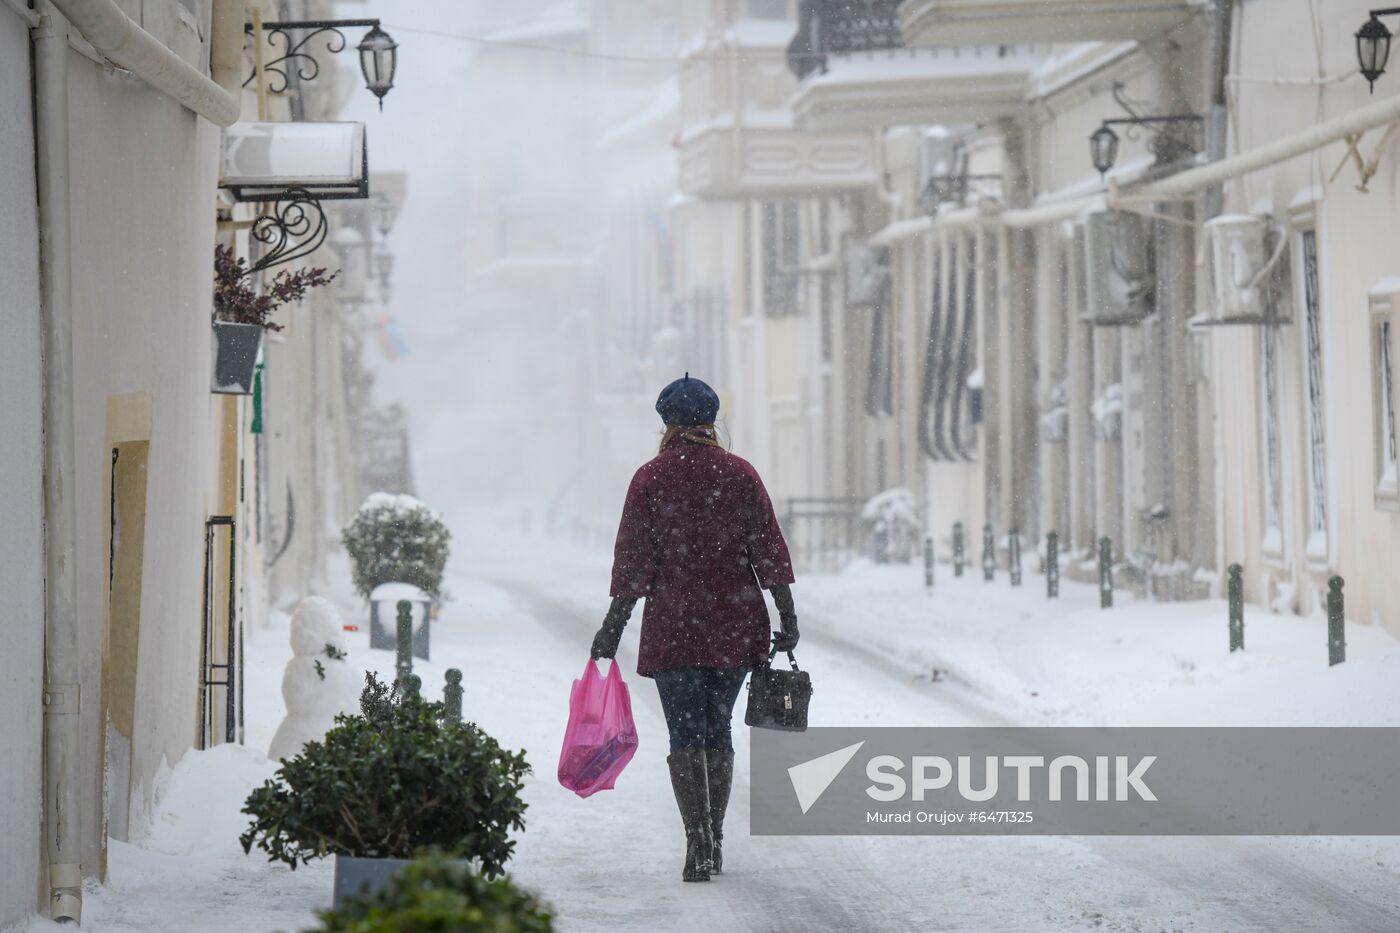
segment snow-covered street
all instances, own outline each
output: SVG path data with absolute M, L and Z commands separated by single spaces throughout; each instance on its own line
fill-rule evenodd
M 738 729 L 739 764 L 729 822 L 726 873 L 708 885 L 679 884 L 680 831 L 664 763 L 666 730 L 654 688 L 635 674 L 635 630 L 624 637 L 620 659 L 632 690 L 642 747 L 613 791 L 582 800 L 557 785 L 554 776 L 570 681 L 580 673 L 601 608 L 609 555 L 539 538 L 497 538 L 489 548 L 467 542 L 450 586 L 453 597 L 433 635 L 433 660 L 414 667 L 434 697 L 449 665 L 464 670 L 465 712 L 508 747 L 524 748 L 535 772 L 526 786 L 527 826 L 510 866 L 513 876 L 553 904 L 563 930 L 1392 930 L 1400 927 L 1400 844 L 1387 838 L 750 837 L 747 833 L 747 730 Z M 1160 702 L 1161 691 L 1176 691 L 1186 721 L 1194 721 L 1193 699 L 1206 707 L 1250 680 L 1253 666 L 1200 664 L 1197 682 L 1182 681 L 1182 667 L 1150 672 L 1154 648 L 1121 649 L 1120 665 L 1150 669 L 1137 685 L 1106 697 L 1117 713 L 1096 708 L 1076 686 L 1082 666 L 1074 647 L 1109 629 L 1081 616 L 1094 590 L 1067 584 L 1063 604 L 1032 614 L 1035 575 L 1022 591 L 944 573 L 934 597 L 924 594 L 917 568 L 856 566 L 843 575 L 802 579 L 794 590 L 805 613 L 801 660 L 816 682 L 813 724 L 972 725 L 1041 722 L 1170 721 Z M 99 931 L 304 930 L 330 896 L 329 860 L 292 871 L 241 851 L 236 838 L 248 820 L 237 812 L 247 791 L 275 768 L 260 756 L 281 717 L 280 672 L 288 656 L 284 629 L 272 629 L 250 642 L 248 744 L 188 753 L 163 791 L 152 830 L 139 846 L 113 843 L 109 885 L 90 889 L 86 927 Z M 1190 607 L 1125 607 L 1106 621 L 1132 633 L 1135 612 L 1183 616 L 1175 653 L 1191 660 L 1193 618 L 1208 610 Z M 1257 622 L 1259 648 L 1251 664 L 1283 668 L 1289 642 L 1275 631 L 1306 621 L 1268 617 Z M 1061 654 L 1038 648 L 1039 667 L 1029 669 L 1016 641 L 1036 642 L 1031 627 L 1050 623 L 1078 632 Z M 953 632 L 975 619 L 1002 649 L 979 659 L 959 654 Z M 1381 637 L 1354 642 L 1357 657 L 1346 682 L 1364 691 L 1368 648 L 1394 667 L 1396 647 Z M 903 655 L 878 635 L 923 618 L 935 637 Z M 391 674 L 393 654 L 369 651 L 364 631 L 349 634 L 352 663 Z M 1324 699 L 1326 678 L 1294 674 L 1302 693 Z M 1278 708 L 1292 711 L 1295 692 L 1280 684 Z M 959 660 L 935 665 L 942 640 Z M 529 574 L 545 564 L 550 568 L 547 587 Z M 1027 704 L 1011 702 L 1019 677 Z M 350 601 L 346 620 L 361 617 Z M 54 929 L 37 919 L 31 931 Z M 1269 706 L 1262 696 L 1247 711 Z

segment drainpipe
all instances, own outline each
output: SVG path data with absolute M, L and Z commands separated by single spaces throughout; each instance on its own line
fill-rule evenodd
M 33 31 L 37 177 L 40 227 L 40 285 L 44 362 L 44 488 L 46 568 L 44 704 L 44 829 L 48 865 L 50 917 L 59 923 L 81 921 L 81 818 L 79 796 L 79 674 L 75 552 L 76 534 L 74 429 L 69 180 L 68 24 L 48 0 L 40 0 L 38 25 Z
M 1212 96 L 1207 125 L 1206 155 L 1209 162 L 1217 162 L 1224 158 L 1228 139 L 1228 108 L 1227 87 L 1234 8 L 1234 0 L 1215 0 L 1211 31 L 1211 60 Z M 1216 182 L 1205 191 L 1204 218 L 1209 219 L 1219 215 L 1223 208 L 1223 182 Z
M 210 79 L 237 101 L 242 96 L 242 65 L 245 34 L 245 15 L 244 0 L 214 0 L 212 14 L 210 48 Z

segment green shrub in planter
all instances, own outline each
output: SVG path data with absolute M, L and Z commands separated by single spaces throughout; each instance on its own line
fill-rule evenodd
M 357 590 L 367 599 L 378 585 L 393 582 L 411 584 L 433 596 L 440 596 L 443 573 L 449 552 L 450 533 L 439 516 L 412 497 L 376 493 L 368 498 L 342 533 L 342 543 L 351 559 L 353 580 Z
M 523 754 L 507 751 L 474 724 L 445 720 L 443 705 L 411 697 L 400 701 L 369 674 L 360 716 L 340 716 L 323 741 L 308 743 L 299 755 L 284 762 L 274 777 L 250 794 L 243 809 L 254 821 L 240 839 L 246 853 L 254 846 L 292 867 L 329 854 L 370 858 L 411 858 L 424 848 L 438 848 L 458 858 L 476 860 L 487 876 L 500 875 L 516 844 L 507 834 L 523 830 L 522 776 L 530 771 Z
M 462 863 L 436 852 L 420 857 L 397 872 L 383 891 L 350 897 L 339 909 L 320 912 L 321 926 L 307 933 L 432 933 L 452 931 L 463 933 L 552 933 L 552 916 L 545 906 L 506 878 L 489 880 Z

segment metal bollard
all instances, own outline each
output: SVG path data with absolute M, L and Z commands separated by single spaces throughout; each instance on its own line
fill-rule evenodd
M 1333 576 L 1329 581 L 1329 591 L 1327 597 L 1329 667 L 1345 661 L 1345 636 L 1344 629 L 1345 623 L 1343 590 L 1344 582 L 1341 576 Z
M 407 600 L 397 601 L 396 635 L 396 680 L 402 683 L 407 675 L 412 673 L 412 603 Z
M 1008 566 L 1010 577 L 1010 585 L 1017 588 L 1022 584 L 1020 538 L 1019 531 L 1013 529 L 1008 538 Z
M 934 586 L 934 539 L 931 534 L 925 538 L 924 547 L 925 579 L 925 584 L 927 589 L 932 590 Z
M 989 523 L 984 526 L 982 562 L 985 581 L 990 582 L 994 580 L 995 566 L 994 539 L 992 525 Z
M 445 674 L 446 681 L 443 693 L 447 719 L 454 722 L 460 722 L 462 718 L 462 703 L 464 690 L 461 685 L 462 677 L 461 670 L 454 668 L 449 668 Z
M 956 522 L 953 526 L 953 560 L 954 576 L 959 577 L 963 576 L 964 562 L 964 530 L 962 522 Z
M 1046 547 L 1046 576 L 1047 598 L 1057 598 L 1059 585 L 1058 542 L 1058 534 L 1052 531 L 1047 534 Z
M 421 698 L 421 678 L 415 674 L 409 673 L 402 678 L 401 685 L 401 698 L 404 700 Z
M 1099 584 L 1101 599 L 1101 608 L 1105 609 L 1113 607 L 1112 550 L 1111 540 L 1107 537 L 1102 537 L 1099 542 Z
M 1229 621 L 1229 648 L 1230 652 L 1244 649 L 1244 623 L 1242 566 L 1236 562 L 1228 567 L 1228 584 L 1227 582 Z

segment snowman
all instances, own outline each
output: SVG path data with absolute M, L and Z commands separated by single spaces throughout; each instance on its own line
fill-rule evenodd
M 290 620 L 290 640 L 293 656 L 285 666 L 282 688 L 287 713 L 275 734 L 268 751 L 269 759 L 278 760 L 297 756 L 305 743 L 323 738 L 339 713 L 354 710 L 358 702 L 360 679 L 347 662 L 342 622 L 334 606 L 327 599 L 312 596 L 299 603 Z

